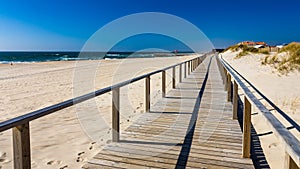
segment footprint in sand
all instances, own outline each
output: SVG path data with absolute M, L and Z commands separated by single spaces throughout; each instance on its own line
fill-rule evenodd
M 268 146 L 270 148 L 278 146 L 277 145 L 277 143 L 273 143 Z
M 65 165 L 65 166 L 58 168 L 60 169 L 64 169 L 68 168 L 68 165 Z
M 81 152 L 79 153 L 78 154 L 78 158 L 77 156 L 76 162 L 82 162 L 83 160 L 82 155 L 86 154 L 84 153 L 86 152 Z
M 80 156 L 84 154 L 86 152 L 82 152 L 78 153 L 78 156 Z
M 58 160 L 50 160 L 52 161 L 48 161 L 47 164 L 48 165 L 58 165 L 62 163 L 62 161 Z
M 83 160 L 83 158 L 81 157 L 77 157 L 76 162 L 82 162 Z
M 4 162 L 6 159 L 6 152 L 0 152 L 0 162 Z
M 96 144 L 96 142 L 92 142 L 90 148 L 89 146 L 89 150 L 91 150 L 95 147 L 92 145 Z

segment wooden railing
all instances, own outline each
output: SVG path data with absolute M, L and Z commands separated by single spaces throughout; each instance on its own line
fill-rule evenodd
M 182 74 L 184 73 L 184 77 L 186 77 L 199 65 L 200 65 L 207 55 L 206 53 L 205 55 L 194 58 L 190 60 L 186 61 L 170 66 L 166 68 L 151 72 L 129 80 L 95 91 L 63 102 L 38 110 L 6 121 L 0 123 L 0 132 L 12 129 L 13 133 L 13 143 L 14 169 L 31 169 L 30 127 L 29 123 L 34 120 L 56 112 L 58 111 L 77 104 L 96 97 L 111 91 L 112 93 L 112 130 L 113 128 L 112 137 L 112 141 L 116 142 L 120 141 L 120 88 L 140 80 L 145 79 L 145 110 L 147 113 L 150 109 L 150 77 L 155 74 L 162 73 L 162 97 L 165 97 L 166 91 L 166 71 L 172 68 L 172 87 L 175 88 L 176 86 L 176 72 L 175 70 L 178 65 L 179 67 L 179 83 L 182 79 Z M 182 66 L 184 66 L 184 72 L 182 70 Z
M 294 135 L 288 131 L 285 127 L 254 95 L 246 85 L 246 84 L 242 82 L 241 78 L 245 79 L 235 70 L 222 58 L 218 57 L 217 61 L 223 80 L 225 84 L 225 90 L 227 90 L 228 94 L 227 100 L 233 102 L 233 119 L 237 119 L 238 101 L 238 86 L 242 89 L 244 94 L 243 131 L 243 143 L 242 156 L 245 158 L 249 158 L 251 154 L 250 155 L 251 135 L 251 106 L 255 106 L 257 109 L 263 116 L 272 129 L 273 133 L 280 139 L 285 149 L 285 169 L 300 169 L 300 143 L 298 139 Z M 233 84 L 231 83 L 233 79 Z

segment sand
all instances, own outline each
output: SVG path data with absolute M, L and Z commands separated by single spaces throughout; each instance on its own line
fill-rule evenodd
M 292 72 L 287 75 L 282 75 L 275 69 L 268 65 L 261 65 L 261 59 L 266 56 L 262 54 L 248 55 L 243 57 L 239 59 L 233 59 L 239 53 L 235 52 L 226 52 L 222 54 L 224 59 L 234 68 L 237 70 L 267 97 L 296 122 L 300 125 L 300 73 L 296 71 Z M 265 121 L 261 114 L 256 114 L 254 109 L 254 113 L 252 116 L 252 122 L 258 134 L 263 134 L 258 138 L 260 138 L 261 144 L 267 159 L 271 168 L 276 168 L 280 169 L 284 168 L 284 149 L 276 137 L 272 134 L 268 134 L 271 130 Z M 288 122 L 276 111 L 272 110 L 271 112 L 287 127 L 293 126 Z M 300 140 L 300 133 L 295 129 L 289 130 Z M 269 110 L 272 109 L 264 100 L 261 100 Z M 255 95 L 260 98 L 257 94 Z M 240 93 L 243 91 L 239 91 Z
M 194 57 L 196 55 L 167 58 L 154 58 L 132 59 L 93 61 L 69 61 L 15 64 L 12 66 L 8 64 L 0 64 L 0 115 L 1 113 L 0 121 L 4 121 L 63 101 L 85 93 L 100 89 L 154 70 L 169 66 Z M 98 152 L 105 143 L 111 139 L 111 93 L 108 93 L 78 105 L 57 112 L 30 122 L 32 161 L 32 168 L 80 168 L 88 158 L 90 158 Z M 123 130 L 144 112 L 144 80 L 143 80 L 121 88 L 121 130 Z M 0 133 L 0 168 L 12 168 L 12 132 L 9 130 L 4 132 Z M 151 104 L 161 97 L 161 74 L 151 76 Z M 170 89 L 171 85 L 171 70 L 167 72 L 167 89 Z

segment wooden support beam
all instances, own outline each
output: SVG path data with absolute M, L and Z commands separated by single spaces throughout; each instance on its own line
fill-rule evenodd
M 188 75 L 190 75 L 190 68 L 191 64 L 190 66 L 190 61 L 186 62 L 188 63 Z
M 17 169 L 30 169 L 31 167 L 31 161 L 30 142 L 30 133 L 29 122 L 26 123 L 18 126 L 17 126 L 12 129 L 13 133 L 13 142 L 14 168 Z
M 119 142 L 120 138 L 119 132 L 120 130 L 120 88 L 115 88 L 117 89 L 112 90 L 112 141 L 115 142 Z
M 146 82 L 145 87 L 145 112 L 149 112 L 150 110 L 150 76 L 149 76 L 145 78 L 145 84 Z
M 227 75 L 227 100 L 228 102 L 232 102 L 232 89 L 231 76 L 229 72 Z
M 162 71 L 162 97 L 165 97 L 166 95 L 166 71 Z
M 187 76 L 187 62 L 185 62 L 184 65 L 184 78 L 188 77 Z
M 234 81 L 233 90 L 233 119 L 237 119 L 238 107 L 238 86 L 236 81 Z
M 299 167 L 297 165 L 288 153 L 285 153 L 285 164 L 284 169 L 299 169 Z
M 242 157 L 245 158 L 250 158 L 250 154 L 251 136 L 251 105 L 246 96 L 244 98 L 244 107 L 243 124 L 243 144 Z
M 175 75 L 176 71 L 175 73 L 175 68 L 177 67 L 173 67 L 172 70 L 172 88 L 174 89 L 176 86 L 176 82 L 175 77 L 176 79 Z
M 181 84 L 182 80 L 182 64 L 180 64 L 179 67 L 179 81 Z
M 224 90 L 226 91 L 228 88 L 228 82 L 227 77 L 228 79 L 227 73 L 228 73 L 226 69 L 224 67 Z

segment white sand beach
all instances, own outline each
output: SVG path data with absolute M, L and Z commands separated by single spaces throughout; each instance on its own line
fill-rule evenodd
M 76 61 L 68 61 L 14 64 L 13 66 L 6 64 L 0 64 L 0 121 L 4 121 L 63 101 L 88 92 L 115 84 L 122 81 L 127 80 L 147 72 L 166 67 L 185 60 L 190 59 L 195 56 L 187 56 L 163 58 L 124 59 L 116 60 L 88 61 L 80 61 L 76 65 Z M 80 168 L 86 160 L 98 152 L 103 144 L 109 139 L 111 139 L 111 132 L 109 128 L 111 125 L 111 92 L 103 95 L 79 105 L 68 108 L 30 122 L 32 163 L 32 168 L 42 168 L 46 169 L 59 168 Z M 144 112 L 144 85 L 145 81 L 141 80 L 125 87 L 121 89 L 121 131 L 130 124 L 140 114 Z M 12 132 L 10 130 L 0 133 L 0 168 L 12 168 Z M 161 96 L 161 74 L 151 76 L 151 99 L 152 103 Z M 171 88 L 170 81 L 171 69 L 167 74 L 167 87 Z M 91 75 L 92 81 L 89 82 L 93 88 L 86 87 L 86 82 L 90 78 L 84 75 Z M 94 117 L 101 117 L 100 121 Z M 93 69 L 93 65 L 98 69 Z M 83 88 L 78 90 L 78 86 Z
M 268 98 L 297 123 L 300 124 L 300 73 L 296 71 L 292 72 L 287 75 L 283 75 L 269 65 L 262 65 L 260 60 L 267 55 L 259 54 L 250 54 L 237 59 L 233 58 L 239 53 L 237 52 L 232 52 L 228 51 L 222 54 L 223 58 L 234 68 L 238 71 L 247 79 L 259 90 Z M 258 134 L 262 134 L 262 136 L 259 136 L 264 152 L 271 168 L 278 169 L 284 168 L 284 149 L 279 140 L 272 134 L 266 134 L 271 131 L 270 127 L 267 124 L 261 114 L 255 114 L 255 108 L 252 117 L 252 122 Z M 293 126 L 283 118 L 280 114 L 273 110 L 271 112 L 287 127 Z M 300 133 L 294 128 L 289 130 L 300 140 Z M 267 108 L 272 109 L 264 100 L 260 100 L 265 104 Z

